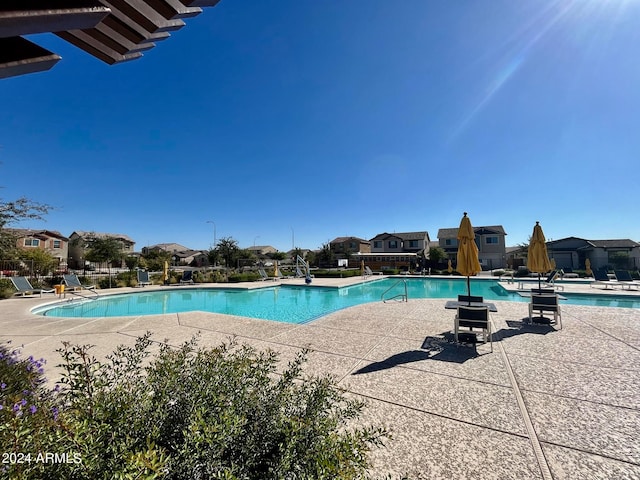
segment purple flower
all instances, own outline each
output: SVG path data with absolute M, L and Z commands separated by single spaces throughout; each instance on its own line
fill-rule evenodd
M 21 406 L 26 406 L 27 402 L 27 400 L 26 399 L 22 399 L 20 402 Z
M 59 414 L 59 409 L 57 407 L 53 407 L 52 410 L 53 415 L 54 419 L 54 421 L 57 421 Z
M 0 383 L 0 390 L 4 390 L 6 387 L 6 383 L 2 382 L 4 383 Z
M 31 414 L 35 414 L 37 410 L 37 407 L 35 405 L 31 405 L 29 409 L 29 410 Z
M 20 403 L 15 403 L 17 404 L 14 404 L 13 408 L 13 412 L 18 412 L 21 408 L 21 407 Z
M 0 409 L 1 411 L 4 407 L 4 405 L 2 404 L 0 404 Z

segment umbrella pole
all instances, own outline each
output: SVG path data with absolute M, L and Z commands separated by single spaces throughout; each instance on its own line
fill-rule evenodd
M 539 289 L 541 289 L 541 274 L 542 273 L 538 272 L 538 277 L 539 283 L 538 281 L 539 285 Z
M 467 276 L 467 283 L 468 297 L 469 307 L 471 303 L 470 298 L 470 276 Z

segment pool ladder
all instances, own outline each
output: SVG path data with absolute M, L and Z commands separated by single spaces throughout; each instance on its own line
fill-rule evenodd
M 406 302 L 408 301 L 407 283 L 405 279 L 400 279 L 383 292 L 381 296 L 381 300 L 385 303 L 392 300 Z M 398 294 L 388 298 L 384 298 L 386 294 L 401 283 L 405 284 L 404 285 L 404 293 Z

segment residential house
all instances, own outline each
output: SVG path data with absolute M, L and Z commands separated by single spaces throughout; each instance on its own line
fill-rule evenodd
M 635 270 L 640 267 L 640 243 L 627 239 L 589 240 L 576 237 L 568 237 L 566 238 L 547 242 L 547 251 L 550 258 L 554 259 L 557 267 L 564 269 L 584 269 L 586 259 L 590 260 L 592 269 L 607 268 L 619 268 Z
M 180 252 L 184 252 L 190 250 L 189 248 L 179 244 L 175 243 L 160 243 L 162 244 L 157 244 L 149 246 L 143 247 L 141 250 L 143 255 L 147 255 L 153 251 L 162 251 L 170 253 Z
M 338 237 L 331 241 L 330 244 L 331 251 L 339 255 L 345 255 L 357 253 L 367 253 L 371 251 L 371 243 L 364 239 L 357 237 L 350 236 L 348 237 Z
M 67 267 L 67 263 L 69 243 L 69 239 L 57 231 L 45 230 L 21 229 L 6 229 L 16 240 L 16 247 L 22 250 L 35 249 L 40 249 L 46 251 L 58 260 L 59 270 L 65 270 Z
M 419 231 L 417 232 L 395 233 L 383 233 L 379 234 L 370 240 L 371 244 L 371 253 L 421 253 L 428 249 L 430 238 L 427 231 Z
M 208 255 L 206 251 L 196 250 L 191 250 L 187 249 L 183 251 L 177 251 L 172 253 L 172 265 L 186 265 L 196 267 L 209 266 Z
M 259 258 L 267 256 L 270 254 L 275 253 L 279 250 L 273 247 L 268 245 L 266 246 L 254 246 L 256 245 L 249 247 L 245 249 L 251 252 L 252 252 Z
M 494 226 L 484 226 L 474 227 L 475 241 L 478 248 L 480 263 L 484 270 L 491 270 L 499 268 L 505 268 L 507 263 L 505 237 L 507 235 L 501 225 Z M 455 266 L 457 256 L 458 242 L 458 228 L 443 228 L 438 231 L 438 246 L 444 250 Z
M 135 242 L 129 237 L 122 234 L 79 231 L 74 231 L 69 238 L 69 244 L 68 263 L 70 268 L 80 269 L 85 268 L 85 264 L 89 264 L 85 257 L 91 241 L 97 238 L 113 238 L 121 244 L 124 256 L 133 255 Z M 123 261 L 122 266 L 125 266 Z
M 406 271 L 419 269 L 420 259 L 424 257 L 424 253 L 428 248 L 430 240 L 428 232 L 424 231 L 416 231 L 418 232 L 382 233 L 377 235 L 369 240 L 371 247 L 370 253 L 363 252 L 355 258 L 352 266 L 359 266 L 356 262 L 365 264 L 375 271 L 393 269 L 397 269 Z

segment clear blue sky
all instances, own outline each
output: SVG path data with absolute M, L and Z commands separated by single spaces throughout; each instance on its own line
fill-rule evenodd
M 566 0 L 398 1 L 222 0 L 134 62 L 110 67 L 52 35 L 37 35 L 35 41 L 64 57 L 52 71 L 0 80 L 0 198 L 6 201 L 23 196 L 55 206 L 45 222 L 24 222 L 21 227 L 53 229 L 69 236 L 74 230 L 122 233 L 134 238 L 137 250 L 148 244 L 175 242 L 197 249 L 211 246 L 215 221 L 217 238 L 234 237 L 242 247 L 270 244 L 281 250 L 318 247 L 338 236 L 372 237 L 382 232 L 427 230 L 434 241 L 439 228 L 457 227 L 465 210 L 475 225 L 504 225 L 508 246 L 526 242 L 538 219 L 548 240 L 574 236 L 591 239 L 630 238 L 640 242 L 640 61 L 640 2 L 633 0 Z

